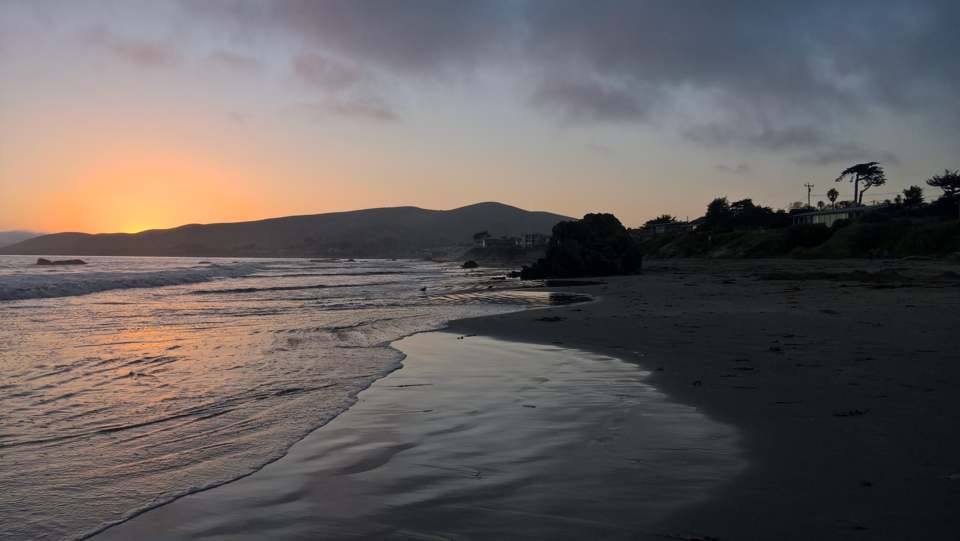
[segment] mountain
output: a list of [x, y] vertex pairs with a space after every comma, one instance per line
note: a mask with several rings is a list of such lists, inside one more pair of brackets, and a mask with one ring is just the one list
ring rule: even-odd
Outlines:
[[558, 214], [528, 211], [500, 203], [487, 202], [449, 210], [432, 210], [413, 207], [395, 207], [277, 218], [246, 222], [186, 225], [171, 229], [151, 230], [133, 234], [105, 234], [61, 233], [41, 236], [0, 248], [0, 254], [43, 255], [113, 255], [227, 257], [304, 257], [327, 256], [364, 257], [412, 257], [426, 255], [432, 250], [471, 243], [474, 232], [487, 231], [494, 236], [516, 236], [526, 233], [548, 233], [557, 222], [572, 219]]
[[11, 245], [22, 241], [31, 238], [41, 235], [42, 234], [38, 233], [27, 231], [16, 230], [14, 231], [0, 231], [0, 247]]

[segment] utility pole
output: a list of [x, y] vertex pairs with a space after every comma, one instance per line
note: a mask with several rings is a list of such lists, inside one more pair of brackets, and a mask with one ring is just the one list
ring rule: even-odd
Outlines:
[[807, 197], [807, 206], [811, 208], [811, 191], [814, 186], [814, 184], [809, 183], [805, 183], [804, 185], [807, 189], [808, 194]]

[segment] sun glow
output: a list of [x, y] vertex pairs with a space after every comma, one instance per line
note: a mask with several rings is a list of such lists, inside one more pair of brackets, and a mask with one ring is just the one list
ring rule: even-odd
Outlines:
[[253, 179], [224, 165], [201, 160], [185, 152], [151, 152], [135, 149], [123, 149], [88, 161], [79, 167], [63, 167], [56, 171], [56, 188], [49, 190], [37, 203], [33, 214], [44, 217], [36, 227], [46, 231], [122, 232], [133, 233], [151, 229], [171, 227], [201, 220], [205, 222], [243, 220], [268, 214], [270, 210], [263, 202], [256, 199], [247, 188]]

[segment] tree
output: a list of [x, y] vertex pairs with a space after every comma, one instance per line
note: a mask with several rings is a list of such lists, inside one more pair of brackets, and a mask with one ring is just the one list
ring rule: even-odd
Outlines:
[[836, 201], [839, 196], [839, 192], [835, 188], [831, 188], [826, 194], [831, 204], [834, 208], [836, 205]]
[[924, 200], [923, 191], [920, 186], [913, 185], [903, 191], [903, 204], [909, 207], [916, 207], [922, 205]]
[[822, 210], [826, 205], [825, 204], [822, 200], [819, 200], [817, 203], [817, 208]]
[[729, 202], [726, 197], [717, 197], [708, 204], [706, 213], [704, 217], [704, 226], [709, 229], [714, 229], [726, 225], [732, 216]]
[[484, 240], [485, 240], [491, 237], [490, 233], [487, 231], [482, 231], [473, 234], [473, 239], [476, 244], [482, 244]]
[[953, 198], [960, 194], [960, 171], [956, 170], [951, 171], [946, 169], [942, 175], [935, 175], [926, 181], [927, 185], [941, 189], [944, 192], [942, 197]]
[[663, 214], [663, 215], [645, 222], [645, 226], [651, 226], [660, 224], [677, 223], [677, 218], [669, 214]]
[[[867, 162], [854, 165], [845, 169], [835, 181], [840, 182], [846, 179], [854, 183], [854, 197], [853, 201], [857, 204], [862, 204], [863, 192], [867, 191], [871, 187], [883, 185], [886, 181], [885, 174], [879, 162]], [[863, 188], [859, 189], [862, 182]]]

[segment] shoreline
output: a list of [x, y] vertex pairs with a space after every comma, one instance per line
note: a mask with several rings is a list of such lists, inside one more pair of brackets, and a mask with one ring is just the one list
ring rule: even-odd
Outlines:
[[[664, 521], [661, 530], [680, 532], [691, 538], [748, 539], [911, 539], [956, 535], [960, 522], [960, 436], [953, 427], [960, 426], [960, 368], [953, 358], [957, 341], [952, 317], [960, 308], [960, 289], [955, 281], [955, 267], [941, 262], [764, 260], [758, 261], [656, 261], [640, 276], [605, 278], [607, 284], [576, 288], [603, 300], [590, 306], [553, 307], [547, 320], [532, 311], [454, 321], [447, 327], [456, 332], [584, 349], [633, 361], [652, 371], [651, 383], [676, 400], [740, 430], [749, 468], [709, 501], [678, 512]], [[851, 270], [898, 272], [900, 280], [882, 284], [859, 281]], [[784, 272], [786, 279], [765, 279]]]
[[250, 476], [218, 488], [190, 495], [102, 532], [96, 539], [298, 538], [425, 539], [449, 538], [610, 539], [661, 538], [650, 527], [675, 509], [703, 499], [705, 492], [743, 469], [735, 429], [707, 419], [644, 383], [648, 375], [633, 363], [580, 350], [462, 336], [445, 330], [420, 333], [393, 343], [405, 355], [404, 366], [372, 384], [352, 407], [293, 446], [285, 457]]
[[[672, 533], [666, 538], [769, 539], [907, 539], [955, 533], [960, 521], [952, 512], [960, 502], [960, 440], [951, 430], [960, 420], [958, 399], [949, 391], [960, 382], [960, 371], [949, 360], [952, 329], [943, 314], [960, 307], [960, 290], [954, 287], [925, 287], [921, 282], [880, 287], [862, 283], [802, 278], [804, 273], [847, 272], [851, 262], [740, 261], [658, 261], [641, 276], [606, 278], [602, 284], [575, 288], [597, 299], [586, 303], [449, 321], [443, 329], [425, 332], [452, 332], [524, 343], [574, 348], [631, 362], [651, 371], [649, 382], [680, 404], [693, 406], [711, 419], [736, 427], [749, 468], [711, 493], [710, 499], [671, 513], [651, 531]], [[927, 275], [940, 268], [936, 263], [894, 262], [903, 272]], [[799, 273], [790, 280], [764, 280], [761, 274], [784, 270]], [[909, 353], [921, 355], [912, 372], [904, 370], [899, 359]], [[854, 266], [876, 272], [891, 263], [867, 261]], [[569, 288], [544, 288], [565, 293]], [[881, 308], [891, 313], [885, 322]], [[355, 405], [333, 420], [348, 415]]]

